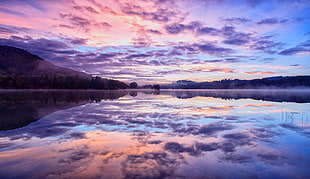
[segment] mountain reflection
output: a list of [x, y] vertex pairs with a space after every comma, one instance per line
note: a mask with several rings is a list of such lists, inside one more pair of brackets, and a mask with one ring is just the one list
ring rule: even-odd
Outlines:
[[56, 111], [62, 110], [85, 104], [91, 102], [99, 102], [102, 100], [109, 100], [116, 99], [123, 96], [128, 93], [124, 91], [119, 91], [115, 92], [107, 91], [102, 92], [98, 91], [7, 91], [9, 92], [3, 91], [0, 94], [0, 131], [14, 129], [22, 127], [27, 125], [42, 118], [43, 117]]
[[[238, 99], [227, 100], [218, 96], [213, 97], [197, 92], [178, 92], [164, 91], [159, 92], [113, 91], [68, 91], [56, 92], [45, 92], [9, 93], [1, 97], [2, 113], [7, 117], [0, 120], [10, 119], [21, 120], [36, 119], [22, 128], [23, 123], [13, 130], [0, 131], [0, 178], [305, 178], [309, 178], [310, 149], [308, 144], [310, 137], [310, 103], [297, 101], [284, 103], [274, 100], [270, 101], [254, 100], [247, 97]], [[23, 112], [23, 117], [19, 117], [14, 111]], [[185, 99], [185, 95], [193, 97]], [[7, 127], [0, 126], [4, 129], [11, 129]]]

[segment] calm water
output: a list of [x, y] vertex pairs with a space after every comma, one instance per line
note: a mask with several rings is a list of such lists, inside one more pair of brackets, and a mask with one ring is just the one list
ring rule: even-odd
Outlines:
[[119, 91], [115, 92], [76, 91], [48, 92], [2, 92], [0, 94], [0, 178], [310, 178], [310, 91], [172, 91], [150, 92]]

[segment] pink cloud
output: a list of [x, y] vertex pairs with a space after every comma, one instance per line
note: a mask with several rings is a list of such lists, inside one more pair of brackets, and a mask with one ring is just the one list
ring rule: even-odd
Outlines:
[[265, 72], [256, 71], [252, 71], [250, 72], [245, 72], [243, 73], [250, 74], [275, 74], [276, 72], [267, 71]]

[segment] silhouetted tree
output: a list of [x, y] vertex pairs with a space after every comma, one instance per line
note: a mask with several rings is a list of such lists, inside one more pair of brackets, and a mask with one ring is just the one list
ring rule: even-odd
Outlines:
[[129, 84], [129, 87], [133, 89], [134, 89], [138, 88], [138, 84], [135, 82], [133, 82]]
[[160, 89], [160, 85], [156, 84], [158, 85], [153, 85], [152, 88], [156, 90], [159, 90]]

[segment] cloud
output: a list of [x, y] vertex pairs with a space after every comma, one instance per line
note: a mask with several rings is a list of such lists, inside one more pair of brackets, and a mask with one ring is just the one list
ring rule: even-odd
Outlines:
[[218, 56], [222, 56], [230, 54], [231, 54], [235, 51], [233, 49], [221, 47], [215, 45], [214, 43], [206, 42], [207, 43], [198, 44], [194, 44], [194, 46], [197, 46], [200, 51], [211, 55]]
[[99, 13], [93, 8], [89, 6], [84, 6], [84, 10], [85, 9], [89, 12], [97, 14]]
[[192, 126], [185, 128], [178, 128], [174, 130], [174, 132], [183, 133], [198, 135], [213, 135], [219, 132], [227, 130], [230, 130], [234, 128], [234, 126], [225, 122], [221, 121], [217, 122], [215, 122], [200, 126]]
[[277, 59], [273, 58], [264, 58], [260, 60], [266, 63], [270, 63], [271, 61], [275, 61]]
[[[170, 21], [172, 21], [172, 19], [182, 19], [184, 15], [182, 13], [175, 4], [174, 1], [150, 1], [148, 5], [145, 5], [145, 3], [137, 3], [133, 4], [130, 2], [122, 2], [118, 1], [120, 7], [122, 12], [127, 15], [138, 16], [145, 20], [154, 21], [152, 22], [166, 23]], [[175, 8], [170, 8], [173, 6]]]
[[0, 27], [0, 34], [15, 34], [18, 32], [15, 30], [3, 27]]
[[214, 28], [208, 27], [202, 27], [198, 29], [197, 30], [197, 35], [208, 35], [215, 36], [219, 35], [220, 32], [218, 32], [220, 31]]
[[239, 164], [251, 162], [252, 158], [251, 156], [244, 155], [234, 154], [228, 153], [230, 154], [227, 154], [223, 157], [220, 159], [233, 163], [235, 163]]
[[227, 58], [222, 60], [224, 61], [222, 62], [227, 63], [232, 63], [241, 62], [241, 60], [237, 58]]
[[63, 49], [68, 49], [69, 47], [68, 45], [63, 42], [55, 40], [50, 40], [42, 38], [38, 39], [33, 39], [29, 36], [20, 37], [18, 36], [10, 36], [10, 38], [8, 39], [4, 39], [2, 38], [0, 42], [3, 44], [15, 46], [19, 47], [21, 46], [26, 48], [26, 50], [30, 48], [31, 49], [38, 49], [44, 50], [42, 49], [48, 50], [52, 50], [52, 51]]
[[193, 146], [186, 147], [176, 142], [167, 142], [164, 147], [164, 150], [174, 153], [179, 153], [177, 154], [184, 153], [188, 153], [193, 156], [199, 156], [202, 152], [213, 151], [219, 149], [220, 147], [218, 143], [211, 143], [207, 144], [203, 143], [198, 143], [198, 142], [192, 145]]
[[195, 68], [191, 68], [190, 71], [193, 72], [216, 72], [231, 73], [235, 73], [233, 69], [229, 68], [225, 68], [213, 67], [197, 67]]
[[[21, 37], [26, 34], [31, 34], [36, 40], [40, 38], [63, 42], [68, 48], [51, 48], [51, 53], [46, 50], [37, 50], [37, 54], [48, 60], [54, 60], [57, 65], [76, 67], [75, 69], [91, 71], [91, 67], [96, 68], [96, 74], [111, 72], [116, 69], [100, 69], [109, 65], [113, 68], [117, 66], [122, 69], [136, 65], [155, 67], [146, 74], [144, 70], [142, 76], [159, 73], [171, 74], [174, 72], [179, 74], [192, 73], [174, 67], [158, 70], [158, 66], [173, 65], [195, 64], [208, 63], [216, 63], [217, 68], [206, 70], [221, 74], [221, 72], [235, 72], [231, 78], [242, 78], [243, 74], [234, 68], [230, 71], [220, 66], [222, 64], [226, 65], [230, 63], [247, 62], [248, 58], [255, 56], [257, 60], [250, 63], [260, 62], [265, 63], [272, 60], [263, 55], [274, 54], [288, 55], [296, 53], [303, 54], [308, 52], [298, 48], [288, 48], [293, 46], [286, 46], [287, 49], [281, 49], [282, 42], [287, 44], [285, 36], [286, 31], [277, 30], [280, 26], [267, 27], [267, 24], [284, 24], [297, 25], [301, 36], [308, 31], [298, 26], [306, 24], [309, 19], [302, 13], [307, 6], [300, 9], [286, 14], [276, 13], [283, 9], [282, 5], [290, 3], [286, 2], [282, 4], [279, 0], [267, 7], [264, 1], [245, 1], [241, 7], [239, 3], [230, 3], [226, 0], [212, 1], [208, 0], [198, 1], [154, 0], [138, 0], [134, 3], [129, 0], [111, 0], [103, 1], [93, 0], [59, 1], [52, 5], [41, 0], [35, 8], [35, 0], [25, 1], [13, 1], [2, 2], [4, 9], [11, 9], [10, 13], [1, 11], [4, 17], [0, 30], [2, 37], [17, 34]], [[101, 53], [110, 53], [109, 46], [124, 53], [107, 58], [99, 57]], [[8, 25], [16, 25], [22, 23], [20, 27], [30, 27], [29, 32], [22, 32]], [[216, 8], [227, 8], [232, 8], [229, 12], [221, 14], [214, 13]], [[270, 9], [277, 16], [258, 16]], [[163, 53], [151, 53], [155, 48], [167, 50]], [[275, 34], [270, 38], [263, 38], [263, 34]], [[95, 55], [91, 56], [86, 51], [93, 51]], [[22, 15], [15, 14], [11, 11], [25, 13]], [[267, 72], [269, 70], [255, 71], [259, 76], [259, 72]], [[46, 10], [44, 15], [40, 14], [42, 9]], [[203, 77], [198, 75], [195, 80], [199, 78], [203, 81]], [[206, 13], [204, 6], [210, 9]], [[34, 48], [26, 47], [34, 52]], [[212, 74], [208, 79], [215, 78]], [[248, 6], [257, 8], [251, 10]], [[225, 78], [224, 76], [218, 76], [217, 78]], [[245, 54], [249, 57], [240, 57]], [[251, 73], [252, 70], [243, 70]], [[277, 6], [280, 9], [272, 9]], [[188, 59], [197, 59], [192, 61]], [[18, 22], [21, 18], [23, 21]], [[41, 44], [37, 42], [33, 44]], [[85, 59], [82, 59], [83, 54]]]
[[223, 41], [223, 43], [233, 45], [242, 45], [247, 44], [251, 39], [252, 41], [252, 34], [248, 33], [239, 32], [235, 31], [235, 27], [230, 26], [226, 26], [221, 29], [221, 31], [222, 35], [227, 39]]
[[111, 27], [112, 25], [107, 22], [98, 22], [93, 19], [90, 20], [83, 17], [71, 14], [60, 13], [59, 15], [61, 18], [69, 20], [69, 21], [71, 24], [71, 26], [69, 26], [65, 24], [60, 24], [59, 26], [63, 27], [68, 28], [70, 29], [71, 27], [80, 29], [86, 32], [90, 31], [93, 28], [100, 28], [107, 29]]
[[90, 154], [89, 152], [84, 149], [76, 151], [74, 151], [72, 152], [68, 158], [64, 158], [59, 160], [58, 163], [66, 163], [70, 164], [84, 159], [89, 158]]
[[286, 19], [283, 19], [271, 18], [265, 18], [267, 19], [263, 19], [260, 21], [256, 23], [259, 25], [269, 25], [282, 24], [286, 23], [290, 20]]
[[201, 26], [202, 25], [198, 22], [194, 21], [192, 22], [188, 23], [190, 24], [173, 23], [165, 26], [166, 31], [170, 34], [178, 34], [186, 30], [189, 30], [195, 32], [193, 31], [197, 31], [195, 30]]
[[25, 17], [27, 17], [27, 15], [23, 13], [19, 12], [18, 11], [7, 8], [5, 8], [5, 5], [4, 7], [0, 7], [0, 12], [7, 13], [8, 14], [20, 16]]
[[144, 58], [152, 56], [153, 55], [147, 54], [134, 54], [130, 55], [124, 58], [130, 59], [137, 58]]
[[202, 41], [202, 42], [190, 44], [191, 43], [178, 43], [177, 45], [173, 46], [174, 49], [170, 55], [184, 55], [185, 53], [190, 54], [197, 54], [201, 53], [208, 54], [214, 56], [224, 56], [231, 55], [235, 52], [233, 49], [219, 46], [218, 47], [217, 42], [207, 41]]
[[250, 74], [274, 74], [277, 72], [267, 71], [263, 72], [259, 71], [247, 71], [249, 72], [245, 72], [243, 73]]
[[112, 25], [106, 22], [102, 22], [98, 24], [105, 28], [113, 27], [112, 26]]
[[152, 29], [147, 29], [146, 32], [148, 32], [152, 34], [162, 35], [163, 33], [160, 32], [160, 31]]
[[249, 42], [248, 39], [244, 39], [246, 38], [242, 39], [235, 38], [233, 39], [224, 40], [223, 43], [233, 45], [241, 45], [245, 44]]
[[268, 54], [273, 54], [277, 53], [277, 50], [281, 48], [283, 45], [284, 44], [280, 42], [276, 42], [272, 40], [270, 40], [271, 36], [263, 36], [265, 37], [260, 37], [255, 39], [249, 47], [253, 50], [256, 50], [264, 52]]
[[197, 156], [201, 154], [203, 152], [212, 151], [220, 149], [225, 152], [230, 153], [235, 151], [235, 148], [239, 146], [252, 145], [255, 141], [247, 134], [241, 132], [239, 133], [232, 133], [223, 135], [224, 141], [220, 143], [200, 143], [198, 142], [188, 147], [186, 147], [176, 142], [167, 142], [164, 147], [164, 149], [170, 152], [175, 153], [188, 153], [193, 156]]
[[234, 17], [230, 18], [223, 18], [225, 19], [221, 18], [222, 22], [223, 21], [230, 24], [238, 24], [251, 22], [251, 20], [246, 18], [238, 17]]
[[265, 153], [263, 154], [258, 154], [257, 156], [264, 162], [271, 165], [281, 166], [285, 165], [289, 164], [287, 165], [293, 165], [291, 164], [290, 163], [289, 158], [288, 158], [285, 156], [283, 156], [278, 153]]
[[9, 35], [17, 34], [21, 32], [28, 32], [31, 30], [28, 28], [13, 26], [11, 26], [0, 24], [0, 34], [11, 34]]
[[85, 29], [88, 29], [91, 24], [92, 23], [88, 20], [82, 17], [70, 14], [62, 14], [61, 12], [60, 17], [62, 18], [70, 20], [71, 24]]
[[65, 39], [68, 40], [71, 44], [78, 45], [85, 45], [88, 39], [82, 38], [67, 38], [69, 39]]
[[306, 53], [310, 52], [310, 40], [307, 41], [302, 43], [301, 43], [298, 45], [294, 47], [290, 48], [284, 50], [279, 53], [281, 55], [293, 55], [301, 53]]
[[[132, 154], [127, 156], [126, 160], [122, 162], [122, 171], [125, 179], [126, 178], [175, 178], [175, 173], [180, 165], [185, 163], [184, 159], [183, 159], [179, 155], [179, 158], [175, 158], [169, 155], [165, 152], [160, 151], [158, 152], [147, 152], [140, 154]], [[180, 176], [179, 174], [178, 177]]]
[[253, 139], [247, 134], [243, 132], [239, 132], [235, 133], [232, 133], [223, 135], [223, 138], [227, 139], [221, 144], [221, 149], [225, 152], [234, 152], [236, 147], [240, 146], [249, 145], [253, 145]]

